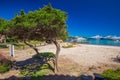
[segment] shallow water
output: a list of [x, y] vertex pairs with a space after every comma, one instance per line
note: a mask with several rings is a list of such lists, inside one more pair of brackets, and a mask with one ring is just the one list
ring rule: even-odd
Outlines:
[[[87, 38], [87, 39], [83, 41], [84, 40], [79, 41], [79, 40], [75, 42], [78, 43], [88, 44], [99, 45], [103, 45], [116, 46], [120, 46], [120, 40], [116, 40], [108, 39], [99, 39]], [[68, 42], [74, 41], [74, 39], [68, 39]]]
[[120, 40], [115, 40], [103, 39], [87, 39], [88, 43], [90, 44], [101, 45], [105, 45], [116, 46], [120, 46]]

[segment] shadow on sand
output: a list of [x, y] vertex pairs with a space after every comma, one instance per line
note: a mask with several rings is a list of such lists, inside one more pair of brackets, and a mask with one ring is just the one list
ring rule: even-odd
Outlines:
[[[20, 69], [21, 70], [25, 68], [30, 67], [26, 70], [30, 70], [31, 73], [31, 68], [33, 72], [36, 71], [41, 70], [41, 67], [45, 64], [47, 64], [47, 68], [53, 71], [54, 73], [54, 69], [49, 63], [50, 59], [51, 61], [51, 56], [50, 58], [45, 56], [46, 57], [42, 56], [41, 58], [41, 55], [40, 57], [41, 53], [38, 54], [40, 55], [36, 54], [31, 58], [21, 61], [15, 62], [13, 62], [13, 69]], [[37, 57], [38, 58], [34, 58], [34, 56], [38, 56], [36, 55], [40, 56], [39, 58]], [[47, 54], [49, 54], [48, 52]], [[46, 53], [45, 54], [46, 56]]]

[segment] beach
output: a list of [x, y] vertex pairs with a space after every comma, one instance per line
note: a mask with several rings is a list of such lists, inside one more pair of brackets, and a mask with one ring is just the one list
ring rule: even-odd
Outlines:
[[[60, 57], [61, 57], [65, 59], [69, 59], [71, 61], [67, 62], [69, 63], [73, 62], [79, 65], [79, 68], [83, 69], [81, 71], [87, 72], [88, 73], [90, 68], [96, 69], [96, 70], [92, 72], [96, 72], [100, 73], [104, 71], [106, 69], [112, 68], [116, 68], [120, 66], [120, 63], [116, 61], [116, 56], [120, 55], [120, 47], [112, 46], [95, 45], [80, 44], [76, 44], [78, 45], [74, 45], [74, 47], [70, 48], [61, 48], [60, 55], [59, 53]], [[48, 46], [44, 46], [40, 48], [40, 51], [43, 52], [55, 52], [55, 46], [53, 45], [46, 45]], [[63, 64], [67, 64], [66, 63], [63, 59]], [[65, 43], [61, 44], [61, 46], [65, 45], [63, 44]], [[60, 63], [59, 65], [61, 65]], [[91, 71], [90, 72], [91, 74]]]
[[[105, 70], [113, 68], [118, 68], [120, 65], [120, 63], [116, 61], [116, 56], [120, 55], [120, 47], [110, 46], [95, 45], [79, 44], [74, 45], [74, 47], [68, 48], [62, 48], [63, 44], [64, 45], [66, 44], [64, 43], [59, 44], [61, 45], [61, 50], [59, 56], [59, 67], [60, 71], [56, 74], [69, 75], [73, 75], [78, 76], [82, 74], [87, 74], [92, 75], [94, 73], [100, 73], [104, 71]], [[21, 50], [15, 50], [15, 55], [14, 59], [17, 61], [23, 61], [28, 59], [33, 57], [32, 56], [36, 54], [31, 48], [27, 48], [29, 49]], [[56, 49], [55, 45], [53, 44], [49, 44], [44, 46], [38, 47], [37, 47], [39, 50], [39, 52], [51, 52], [55, 53]], [[14, 70], [10, 71], [6, 73], [0, 75], [1, 78], [12, 76], [12, 75], [19, 76], [19, 71], [17, 70]]]
[[[86, 66], [97, 65], [106, 63], [107, 64], [115, 64], [117, 63], [113, 61], [114, 57], [115, 59], [117, 55], [120, 55], [120, 47], [110, 46], [94, 45], [79, 44], [74, 47], [70, 48], [61, 48], [61, 50], [60, 55], [63, 56], [64, 56], [72, 60], [81, 65]], [[40, 48], [40, 51], [43, 52], [55, 52], [55, 46], [53, 45], [47, 45], [49, 46], [44, 46]], [[61, 44], [61, 46], [63, 45], [65, 44]]]

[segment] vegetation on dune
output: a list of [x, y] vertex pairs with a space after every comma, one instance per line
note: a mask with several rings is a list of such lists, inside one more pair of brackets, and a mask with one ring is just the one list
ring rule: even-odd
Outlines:
[[120, 80], [120, 68], [114, 70], [112, 69], [107, 70], [102, 73], [102, 76], [106, 78], [104, 79], [111, 80]]

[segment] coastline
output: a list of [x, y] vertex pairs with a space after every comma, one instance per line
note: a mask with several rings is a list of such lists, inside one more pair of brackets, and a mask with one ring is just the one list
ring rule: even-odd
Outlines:
[[120, 46], [107, 45], [95, 44], [79, 44], [82, 45], [87, 45], [94, 46], [98, 47], [96, 46], [103, 47], [107, 47], [116, 48], [120, 48]]

